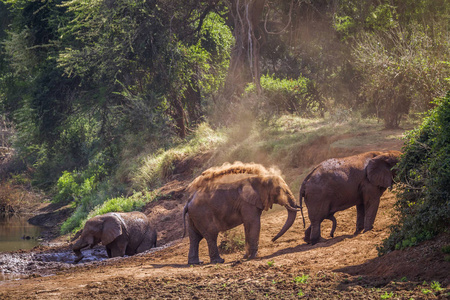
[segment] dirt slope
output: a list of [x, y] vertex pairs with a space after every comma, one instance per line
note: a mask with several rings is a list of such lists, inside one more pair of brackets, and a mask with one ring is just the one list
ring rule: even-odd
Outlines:
[[[160, 236], [158, 248], [138, 256], [112, 259], [87, 263], [74, 267], [57, 267], [51, 270], [54, 276], [32, 275], [25, 279], [0, 282], [0, 299], [134, 299], [167, 298], [196, 299], [204, 298], [221, 299], [260, 299], [265, 297], [286, 299], [302, 297], [320, 299], [340, 298], [349, 299], [412, 298], [419, 299], [450, 298], [450, 263], [444, 259], [441, 247], [450, 243], [450, 234], [405, 251], [396, 251], [378, 258], [376, 248], [388, 234], [388, 227], [392, 222], [391, 211], [396, 198], [389, 192], [384, 193], [373, 231], [353, 237], [356, 218], [356, 209], [352, 208], [336, 214], [338, 225], [334, 238], [328, 238], [332, 223], [326, 220], [323, 224], [322, 235], [326, 240], [313, 246], [305, 244], [302, 239], [304, 231], [301, 220], [297, 220], [293, 227], [274, 244], [270, 239], [276, 235], [285, 222], [286, 212], [283, 207], [276, 207], [262, 216], [262, 225], [259, 249], [259, 258], [250, 261], [242, 260], [243, 251], [222, 254], [226, 264], [216, 265], [187, 266], [188, 238], [181, 239], [183, 228], [181, 213], [184, 203], [183, 190], [187, 182], [182, 170], [161, 192], [166, 195], [156, 202], [148, 204], [145, 211], [156, 225]], [[402, 143], [389, 141], [389, 145], [382, 144], [370, 149], [400, 149]], [[209, 263], [206, 242], [200, 244], [200, 258]], [[302, 173], [304, 169], [300, 166], [285, 172], [287, 177]], [[429, 286], [432, 280], [438, 281], [444, 290]], [[244, 229], [240, 226], [229, 235], [241, 235]], [[351, 152], [370, 150], [360, 146], [352, 148]], [[41, 252], [60, 251], [61, 247], [54, 249], [42, 249]], [[342, 151], [331, 146], [330, 151], [336, 153]]]

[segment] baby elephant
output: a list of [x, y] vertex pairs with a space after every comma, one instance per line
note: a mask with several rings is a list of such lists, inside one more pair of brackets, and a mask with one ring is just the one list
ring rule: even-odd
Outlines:
[[118, 213], [114, 212], [96, 216], [88, 220], [85, 225], [81, 235], [77, 241], [73, 244], [72, 248], [77, 256], [74, 263], [77, 263], [84, 258], [80, 250], [88, 246], [93, 247], [100, 242], [106, 247], [107, 253], [109, 258], [120, 256], [138, 254], [156, 246], [157, 237], [156, 230], [150, 224], [148, 219], [145, 214], [136, 211], [127, 213]]
[[304, 197], [311, 225], [306, 229], [304, 241], [314, 244], [320, 240], [320, 224], [325, 218], [333, 221], [332, 236], [336, 227], [336, 221], [334, 213], [356, 205], [357, 211], [357, 218], [355, 234], [371, 230], [376, 216], [381, 196], [386, 189], [392, 185], [395, 174], [393, 168], [399, 160], [401, 151], [373, 151], [347, 157], [328, 159], [320, 164], [304, 179], [300, 191], [300, 203]]

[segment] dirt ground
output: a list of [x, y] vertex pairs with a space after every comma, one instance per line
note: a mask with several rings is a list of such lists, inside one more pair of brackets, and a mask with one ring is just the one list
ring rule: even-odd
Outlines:
[[[325, 220], [322, 227], [323, 241], [313, 246], [303, 242], [304, 229], [299, 214], [293, 226], [276, 242], [270, 242], [284, 224], [287, 214], [284, 208], [278, 206], [268, 212], [263, 213], [258, 258], [253, 260], [243, 260], [244, 249], [221, 254], [226, 263], [215, 265], [209, 264], [206, 241], [200, 243], [200, 259], [206, 262], [202, 266], [187, 266], [189, 239], [183, 237], [182, 209], [186, 200], [182, 191], [188, 182], [181, 176], [176, 176], [162, 190], [163, 198], [147, 205], [144, 210], [156, 226], [159, 236], [158, 247], [142, 254], [131, 257], [106, 259], [102, 247], [91, 250], [91, 258], [77, 265], [71, 264], [74, 258], [67, 243], [49, 247], [42, 246], [32, 250], [7, 254], [10, 260], [14, 254], [18, 261], [25, 255], [29, 259], [22, 269], [22, 279], [0, 281], [0, 299], [151, 299], [155, 298], [196, 299], [259, 299], [268, 298], [291, 299], [298, 298], [329, 299], [450, 299], [450, 263], [441, 250], [442, 246], [450, 244], [450, 234], [443, 235], [413, 248], [400, 251], [395, 251], [381, 257], [377, 256], [377, 247], [389, 234], [389, 226], [393, 221], [391, 213], [395, 202], [395, 196], [388, 190], [383, 196], [373, 230], [353, 237], [356, 218], [356, 208], [336, 213], [337, 227], [334, 239], [329, 237], [332, 222]], [[243, 235], [243, 229], [241, 225], [226, 235], [221, 236], [218, 244], [240, 239]], [[400, 149], [402, 143], [389, 141], [390, 145], [378, 145], [378, 150], [386, 146], [392, 149]], [[301, 166], [294, 170], [288, 170], [288, 174], [300, 174], [304, 171]], [[10, 264], [0, 257], [0, 268]], [[356, 153], [367, 149], [355, 148]], [[305, 216], [308, 227], [309, 222], [305, 208]]]

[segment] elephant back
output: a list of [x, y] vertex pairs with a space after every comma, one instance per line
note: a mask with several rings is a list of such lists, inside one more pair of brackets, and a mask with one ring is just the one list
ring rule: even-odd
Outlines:
[[197, 190], [208, 189], [214, 186], [218, 183], [225, 183], [235, 181], [246, 177], [253, 176], [280, 175], [281, 173], [278, 169], [272, 168], [267, 169], [263, 166], [259, 164], [251, 163], [234, 162], [233, 164], [226, 163], [221, 166], [217, 167], [213, 167], [206, 170], [199, 176], [195, 179], [192, 182], [188, 187], [188, 190], [191, 194]]
[[127, 228], [128, 242], [128, 247], [132, 249], [132, 250], [136, 250], [140, 245], [146, 236], [147, 232], [151, 227], [150, 223], [146, 215], [140, 212], [132, 212], [128, 213], [122, 213], [120, 214], [124, 220], [126, 224]]

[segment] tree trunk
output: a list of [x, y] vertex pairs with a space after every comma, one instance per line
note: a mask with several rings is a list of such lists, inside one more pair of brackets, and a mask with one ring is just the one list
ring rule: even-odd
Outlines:
[[224, 89], [224, 95], [227, 100], [234, 95], [240, 95], [244, 89], [247, 82], [254, 81], [257, 91], [260, 92], [260, 68], [259, 64], [260, 56], [260, 40], [262, 36], [262, 32], [259, 28], [259, 26], [265, 2], [265, 0], [245, 0], [241, 1], [237, 0], [232, 3], [230, 9], [231, 20], [234, 20], [234, 29], [233, 33], [236, 42], [231, 54], [230, 63]]

